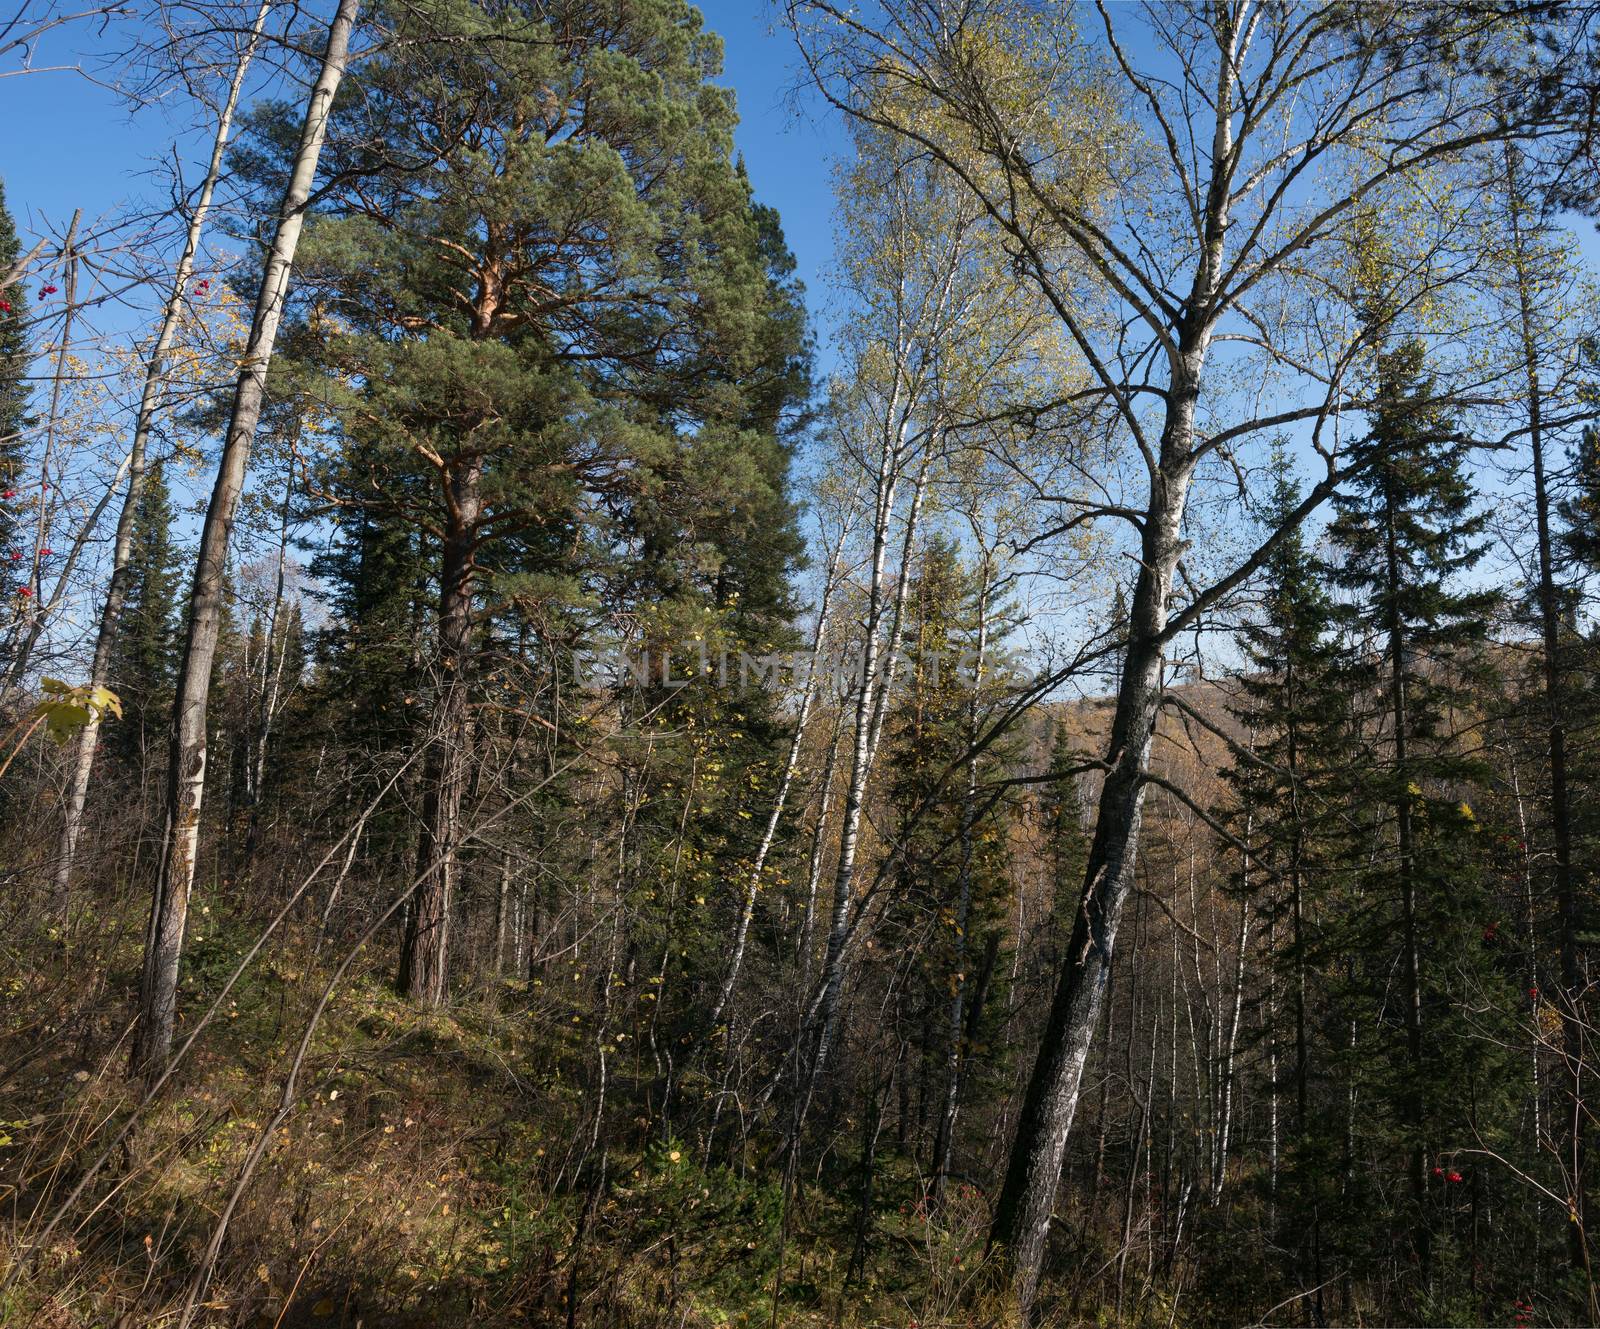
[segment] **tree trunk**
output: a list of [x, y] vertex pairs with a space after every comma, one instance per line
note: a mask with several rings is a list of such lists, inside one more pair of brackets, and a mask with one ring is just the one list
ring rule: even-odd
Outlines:
[[1146, 763], [1161, 702], [1165, 631], [1174, 576], [1182, 549], [1181, 526], [1193, 464], [1190, 455], [1205, 336], [1199, 336], [1175, 370], [1161, 442], [1162, 464], [1154, 471], [1128, 628], [1129, 639], [1108, 746], [1107, 770], [1064, 968], [1060, 973], [1035, 1067], [1029, 1081], [988, 1241], [1008, 1252], [1014, 1294], [1025, 1319], [1030, 1312], [1043, 1266], [1048, 1231], [1084, 1068], [1104, 996], [1109, 963], [1123, 906], [1132, 886], [1143, 811]]
[[973, 880], [974, 839], [978, 801], [978, 761], [976, 749], [981, 727], [981, 690], [987, 650], [989, 601], [991, 590], [991, 558], [987, 549], [981, 562], [974, 675], [967, 710], [967, 776], [960, 831], [960, 858], [955, 926], [955, 963], [946, 1032], [944, 1100], [937, 1125], [931, 1165], [933, 1196], [936, 1203], [943, 1198], [959, 1105], [964, 1055], [964, 1008], [967, 980], [965, 969]]
[[843, 715], [842, 708], [835, 715], [828, 753], [825, 760], [808, 861], [806, 894], [798, 947], [802, 976], [801, 995], [810, 990], [812, 972], [817, 890], [820, 882], [830, 808], [843, 732]]
[[1426, 1178], [1425, 1113], [1423, 1099], [1423, 1024], [1415, 865], [1415, 841], [1408, 776], [1409, 716], [1405, 660], [1407, 647], [1398, 604], [1402, 575], [1397, 551], [1392, 502], [1386, 496], [1385, 505], [1389, 652], [1391, 657], [1390, 698], [1397, 786], [1401, 789], [1395, 805], [1401, 911], [1401, 935], [1407, 1053], [1410, 1064], [1410, 1082], [1402, 1092], [1401, 1108], [1412, 1136], [1408, 1157], [1408, 1173], [1415, 1211], [1413, 1244], [1423, 1278], [1429, 1275], [1431, 1246], [1426, 1207]]
[[502, 850], [497, 892], [492, 965], [490, 969], [490, 976], [497, 981], [503, 977], [505, 970], [505, 954], [508, 937], [514, 932], [512, 916], [516, 909], [511, 892], [511, 854], [508, 848]]
[[1234, 1111], [1235, 1063], [1240, 1022], [1242, 1014], [1245, 970], [1250, 931], [1250, 903], [1247, 893], [1241, 901], [1239, 938], [1233, 980], [1232, 1007], [1228, 1031], [1221, 1059], [1221, 1100], [1215, 1161], [1213, 1171], [1211, 1204], [1219, 1205], [1225, 1180]]
[[[857, 692], [850, 772], [842, 813], [839, 853], [835, 874], [833, 902], [819, 992], [807, 1026], [816, 1043], [809, 1064], [800, 1064], [801, 1078], [790, 1140], [799, 1132], [816, 1079], [830, 1057], [844, 979], [846, 949], [852, 933], [856, 858], [868, 779], [873, 767], [895, 669], [912, 555], [926, 488], [928, 461], [926, 455], [919, 467], [904, 532], [896, 590], [890, 607], [883, 604], [885, 566], [900, 463], [898, 439], [888, 443], [875, 502], [874, 539], [868, 613], [863, 640], [862, 678]], [[888, 625], [885, 641], [882, 622], [887, 613]], [[886, 647], [889, 656], [880, 667], [880, 657]]]
[[817, 692], [819, 668], [841, 562], [844, 532], [841, 528], [839, 543], [831, 553], [824, 581], [810, 656], [810, 667], [803, 687], [785, 764], [761, 840], [746, 882], [746, 889], [736, 927], [731, 959], [715, 1004], [704, 1026], [709, 1037], [714, 1035], [737, 983], [759, 892], [762, 874], [799, 764], [804, 738]]
[[[32, 553], [23, 590], [29, 594], [21, 614], [26, 626], [10, 660], [4, 684], [0, 686], [0, 705], [4, 703], [26, 675], [33, 652], [52, 613], [67, 588], [67, 576], [58, 577], [47, 603], [44, 594], [42, 559], [50, 537], [49, 475], [56, 445], [63, 388], [68, 378], [67, 363], [71, 350], [71, 335], [78, 310], [77, 285], [79, 258], [75, 242], [81, 217], [81, 208], [73, 213], [60, 253], [65, 287], [65, 305], [60, 335], [54, 346], [54, 367], [45, 422], [43, 447], [39, 462], [40, 482]], [[71, 561], [75, 562], [90, 531], [81, 529]]]
[[1562, 994], [1563, 1064], [1567, 1095], [1562, 1155], [1569, 1186], [1569, 1257], [1574, 1270], [1585, 1280], [1593, 1312], [1598, 1313], [1587, 1239], [1589, 1212], [1585, 1183], [1587, 1144], [1582, 1080], [1584, 1023], [1578, 1009], [1584, 987], [1579, 958], [1577, 905], [1572, 862], [1572, 826], [1564, 712], [1566, 688], [1562, 655], [1560, 605], [1555, 579], [1543, 427], [1543, 395], [1525, 235], [1521, 221], [1522, 200], [1518, 197], [1516, 152], [1507, 145], [1507, 184], [1521, 339], [1526, 379], [1529, 432], [1533, 469], [1538, 555], [1538, 601], [1542, 647], [1542, 665], [1558, 932], [1558, 956]]
[[167, 819], [161, 862], [145, 948], [138, 1021], [131, 1060], [135, 1071], [146, 1076], [159, 1072], [170, 1055], [176, 1020], [178, 975], [205, 788], [207, 714], [212, 666], [220, 632], [225, 569], [231, 528], [263, 402], [266, 376], [283, 312], [290, 274], [336, 91], [344, 73], [359, 0], [340, 0], [329, 34], [320, 72], [310, 91], [299, 145], [262, 275], [251, 330], [245, 346], [218, 471], [204, 523], [190, 602], [187, 640], [177, 683], [167, 785]]
[[421, 878], [403, 944], [398, 987], [401, 993], [431, 1007], [443, 1004], [448, 992], [448, 952], [460, 837], [460, 814], [470, 772], [470, 730], [467, 677], [471, 656], [475, 531], [482, 509], [482, 463], [475, 459], [447, 475], [449, 524], [443, 544], [439, 612], [440, 693], [433, 743], [424, 774], [423, 826], [419, 846], [418, 874]]
[[282, 676], [287, 654], [287, 638], [280, 639], [283, 630], [282, 613], [285, 603], [287, 541], [293, 491], [293, 470], [286, 480], [280, 518], [280, 535], [273, 601], [267, 622], [262, 665], [262, 683], [252, 752], [246, 753], [250, 766], [250, 777], [247, 783], [247, 827], [240, 874], [242, 880], [248, 883], [259, 841], [262, 795], [266, 774], [267, 756], [282, 689]]

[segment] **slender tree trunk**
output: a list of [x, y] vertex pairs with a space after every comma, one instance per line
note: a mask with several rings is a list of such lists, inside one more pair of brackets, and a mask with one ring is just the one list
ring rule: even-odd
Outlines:
[[336, 91], [344, 73], [359, 0], [340, 0], [329, 34], [320, 72], [309, 93], [299, 146], [266, 259], [251, 329], [245, 347], [215, 484], [203, 526], [190, 603], [188, 633], [177, 683], [167, 785], [167, 819], [161, 862], [145, 948], [138, 1023], [131, 1060], [136, 1071], [147, 1076], [159, 1072], [169, 1057], [175, 1028], [179, 968], [205, 788], [207, 716], [212, 665], [219, 638], [229, 537], [264, 396], [266, 376], [283, 312], [291, 270]]
[[[1129, 1173], [1125, 1193], [1121, 1237], [1119, 1252], [1114, 1322], [1122, 1324], [1126, 1263], [1132, 1243], [1134, 1210], [1140, 1159], [1150, 1134], [1157, 1052], [1160, 1040], [1161, 1013], [1158, 1006], [1151, 1034], [1151, 1053], [1144, 1094], [1136, 1097], [1139, 1113], [1129, 1155]], [[1136, 1083], [1130, 1075], [1130, 1085]]]
[[1542, 648], [1542, 665], [1558, 932], [1558, 956], [1562, 993], [1563, 1061], [1567, 1098], [1562, 1155], [1569, 1186], [1569, 1252], [1572, 1268], [1584, 1278], [1593, 1312], [1599, 1314], [1587, 1240], [1589, 1213], [1585, 1176], [1587, 1168], [1586, 1111], [1583, 1084], [1583, 1020], [1578, 1009], [1584, 988], [1579, 956], [1577, 900], [1572, 860], [1572, 826], [1565, 716], [1566, 690], [1559, 597], [1555, 577], [1543, 419], [1543, 397], [1526, 237], [1522, 223], [1522, 201], [1518, 195], [1516, 150], [1506, 145], [1508, 198], [1527, 396], [1528, 422], [1533, 469], [1538, 558], [1538, 600]]
[[1269, 958], [1265, 1007], [1263, 1012], [1268, 1050], [1268, 1172], [1269, 1229], [1276, 1231], [1280, 1157], [1281, 1116], [1279, 1083], [1280, 1055], [1277, 1025], [1277, 995], [1276, 968], [1277, 920], [1275, 910], [1268, 918], [1266, 953]]
[[449, 525], [443, 544], [439, 612], [440, 693], [435, 724], [436, 736], [424, 775], [424, 798], [418, 869], [423, 874], [403, 944], [398, 988], [402, 993], [427, 1006], [441, 1006], [448, 993], [448, 953], [454, 896], [459, 866], [460, 813], [470, 774], [470, 720], [467, 676], [472, 653], [474, 554], [475, 529], [482, 511], [481, 462], [476, 460], [453, 470], [445, 480], [449, 490]]
[[[1294, 1136], [1302, 1156], [1309, 1142], [1308, 1090], [1309, 1048], [1307, 1025], [1307, 982], [1305, 916], [1304, 815], [1302, 798], [1299, 732], [1292, 718], [1288, 726], [1285, 763], [1289, 781], [1291, 808], [1288, 871], [1290, 902], [1290, 943], [1293, 950], [1291, 995], [1294, 1025]], [[1310, 1229], [1313, 1295], [1309, 1310], [1315, 1323], [1325, 1323], [1323, 1291], [1324, 1282], [1319, 1200], [1313, 1200]], [[1290, 716], [1298, 715], [1299, 707], [1293, 665], [1286, 670], [1285, 681]], [[1304, 1169], [1305, 1163], [1301, 1156], [1297, 1167]], [[1273, 1172], [1276, 1178], [1276, 1147]]]
[[503, 976], [505, 968], [504, 960], [508, 936], [512, 934], [515, 905], [510, 888], [511, 880], [511, 855], [509, 849], [502, 849], [496, 902], [495, 931], [492, 964], [490, 968], [491, 977], [497, 980]]
[[841, 709], [835, 716], [827, 757], [825, 761], [816, 817], [813, 827], [808, 863], [806, 895], [798, 946], [802, 977], [801, 994], [810, 990], [813, 964], [812, 952], [815, 927], [817, 894], [821, 876], [831, 801], [843, 731], [843, 714]]
[[935, 1137], [932, 1161], [933, 1195], [936, 1202], [943, 1199], [959, 1106], [964, 1058], [964, 1006], [967, 982], [966, 959], [972, 897], [974, 844], [978, 801], [978, 759], [975, 751], [981, 728], [981, 692], [986, 661], [992, 572], [990, 552], [986, 549], [980, 563], [975, 670], [968, 702], [966, 742], [968, 749], [965, 796], [961, 818], [957, 905], [955, 915], [955, 967], [947, 1019], [944, 1097]]
[[259, 840], [262, 796], [266, 774], [267, 756], [282, 689], [282, 676], [287, 655], [287, 639], [280, 640], [286, 581], [287, 543], [293, 491], [293, 471], [286, 482], [280, 517], [280, 534], [273, 600], [266, 629], [262, 667], [262, 685], [252, 752], [246, 753], [250, 764], [250, 777], [247, 788], [248, 801], [246, 834], [240, 874], [243, 881], [249, 881]]
[[1391, 657], [1390, 696], [1396, 778], [1400, 791], [1395, 803], [1401, 912], [1402, 977], [1404, 985], [1405, 1023], [1410, 1079], [1402, 1094], [1402, 1108], [1411, 1137], [1408, 1159], [1408, 1175], [1415, 1209], [1414, 1246], [1424, 1281], [1429, 1277], [1431, 1246], [1426, 1207], [1426, 1170], [1425, 1113], [1423, 1101], [1423, 1024], [1414, 828], [1407, 773], [1409, 768], [1409, 711], [1406, 681], [1406, 641], [1398, 607], [1401, 577], [1391, 501], [1385, 496], [1385, 510], [1389, 653]]
[[[189, 219], [182, 250], [162, 314], [162, 320], [145, 369], [145, 375], [128, 458], [128, 485], [115, 531], [111, 574], [101, 611], [90, 677], [91, 687], [111, 686], [110, 662], [128, 582], [134, 520], [144, 481], [148, 440], [166, 371], [166, 362], [180, 319], [185, 291], [191, 275], [223, 161], [240, 93], [273, 0], [262, 0], [247, 43], [239, 57], [218, 119], [207, 169]], [[99, 716], [95, 713], [80, 732], [76, 742], [54, 872], [54, 892], [59, 908], [66, 906], [98, 740]]]
[[[55, 455], [63, 389], [68, 379], [67, 360], [71, 352], [72, 329], [80, 307], [77, 296], [78, 262], [76, 239], [82, 209], [74, 211], [61, 248], [65, 303], [60, 334], [54, 348], [54, 365], [45, 424], [43, 448], [39, 463], [40, 479], [33, 538], [33, 550], [22, 591], [25, 595], [23, 621], [26, 625], [12, 655], [0, 693], [1, 705], [22, 682], [46, 624], [67, 588], [67, 575], [58, 576], [48, 603], [44, 595], [43, 560], [50, 536], [49, 474]], [[91, 530], [85, 526], [74, 545], [71, 562], [75, 562]]]
[[758, 896], [762, 873], [777, 831], [799, 763], [804, 739], [817, 691], [819, 668], [840, 567], [845, 532], [841, 529], [839, 543], [832, 551], [825, 576], [810, 655], [810, 662], [782, 775], [747, 881], [745, 894], [736, 926], [732, 956], [716, 1001], [704, 1027], [713, 1035], [731, 998], [738, 979]]
[[851, 1254], [840, 1295], [841, 1309], [844, 1295], [850, 1284], [863, 1275], [871, 1241], [874, 1217], [877, 1148], [882, 1129], [882, 1109], [879, 1084], [875, 1079], [867, 1087], [862, 1114], [862, 1128], [856, 1225]]
[[1247, 894], [1240, 905], [1240, 928], [1233, 982], [1232, 1005], [1229, 1027], [1221, 1060], [1221, 1102], [1217, 1149], [1212, 1181], [1212, 1205], [1219, 1205], [1225, 1178], [1234, 1111], [1235, 1075], [1235, 1060], [1240, 1022], [1242, 1013], [1246, 957], [1249, 942], [1251, 918], [1250, 902]]
[[[928, 459], [925, 455], [918, 469], [904, 531], [896, 589], [890, 606], [884, 604], [885, 569], [899, 465], [899, 439], [886, 443], [885, 474], [878, 487], [875, 510], [869, 607], [863, 640], [862, 677], [857, 693], [850, 773], [842, 812], [839, 855], [835, 873], [834, 896], [819, 992], [808, 1026], [816, 1043], [809, 1064], [801, 1064], [801, 1083], [791, 1136], [798, 1133], [816, 1080], [831, 1054], [844, 978], [846, 950], [852, 933], [856, 859], [868, 780], [874, 763], [898, 656], [898, 647], [909, 580], [908, 575], [926, 489]], [[880, 666], [880, 658], [886, 649], [889, 654]]]

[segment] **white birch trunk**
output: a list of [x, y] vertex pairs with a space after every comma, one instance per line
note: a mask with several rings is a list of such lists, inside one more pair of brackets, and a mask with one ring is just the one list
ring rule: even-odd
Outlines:
[[359, 0], [340, 0], [329, 34], [320, 72], [310, 91], [300, 141], [263, 272], [253, 321], [242, 359], [216, 480], [204, 523], [190, 604], [188, 636], [177, 685], [167, 786], [168, 808], [161, 863], [146, 943], [133, 1065], [143, 1075], [159, 1074], [170, 1054], [176, 1020], [178, 977], [206, 780], [206, 734], [211, 670], [220, 632], [224, 577], [231, 529], [265, 393], [265, 382], [285, 304], [291, 270], [328, 125], [333, 99], [344, 73]]

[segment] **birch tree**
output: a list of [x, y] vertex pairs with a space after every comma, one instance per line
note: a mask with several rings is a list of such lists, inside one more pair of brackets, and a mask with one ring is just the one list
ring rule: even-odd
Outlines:
[[[271, 0], [261, 0], [247, 36], [243, 38], [218, 112], [209, 159], [190, 211], [182, 245], [147, 360], [127, 458], [127, 484], [113, 539], [112, 564], [100, 615], [89, 679], [91, 687], [107, 687], [118, 622], [126, 594], [134, 521], [146, 472], [149, 437], [162, 400], [170, 353], [177, 334], [223, 162], [241, 92], [271, 7]], [[69, 776], [54, 872], [54, 890], [58, 904], [64, 906], [69, 896], [74, 860], [93, 769], [100, 719], [96, 713], [78, 735]]]
[[[1261, 566], [1283, 534], [1335, 492], [1349, 466], [1335, 422], [1363, 405], [1345, 370], [1360, 338], [1290, 321], [1289, 312], [1360, 205], [1395, 195], [1478, 146], [1538, 133], [1530, 107], [1507, 82], [1464, 75], [1443, 89], [1434, 75], [1438, 20], [1461, 47], [1484, 47], [1498, 37], [1496, 16], [1323, 5], [1288, 9], [1247, 0], [1179, 7], [1096, 7], [1093, 55], [1077, 41], [1070, 16], [989, 0], [939, 7], [845, 9], [810, 0], [788, 10], [814, 81], [832, 103], [939, 158], [1003, 233], [1010, 257], [1046, 299], [1086, 361], [1132, 465], [1126, 499], [1104, 515], [1124, 524], [1138, 568], [1083, 893], [994, 1216], [991, 1241], [1008, 1252], [1019, 1307], [1032, 1310], [1065, 1151], [1139, 844], [1149, 746], [1162, 703], [1169, 647]], [[1319, 473], [1300, 504], [1255, 550], [1223, 563], [1191, 547], [1185, 525], [1192, 491], [1209, 467], [1233, 467], [1272, 433], [1294, 431]], [[1097, 211], [1062, 187], [1089, 119], [1125, 111], [1139, 131], [1124, 144], [1100, 136], [1093, 150], [1122, 186], [1114, 202]], [[1089, 301], [1076, 278], [1087, 266], [1108, 297]], [[1245, 375], [1274, 385], [1270, 398], [1236, 391]], [[1098, 98], [1080, 95], [1089, 66], [1105, 72]]]
[[133, 1064], [146, 1078], [161, 1073], [170, 1054], [176, 1021], [178, 977], [206, 783], [207, 714], [212, 664], [219, 638], [229, 538], [265, 396], [266, 380], [286, 302], [290, 277], [335, 96], [346, 69], [359, 0], [341, 0], [329, 28], [318, 74], [309, 90], [298, 145], [263, 266], [251, 328], [241, 360], [217, 472], [205, 518], [189, 602], [188, 632], [178, 679], [167, 784], [167, 809], [161, 861], [145, 946]]
[[1038, 304], [1010, 276], [976, 205], [954, 183], [938, 159], [868, 125], [859, 131], [854, 162], [841, 181], [843, 282], [868, 314], [851, 336], [849, 386], [836, 394], [832, 441], [844, 463], [865, 470], [867, 511], [862, 519], [861, 596], [864, 609], [851, 665], [853, 683], [832, 899], [817, 986], [808, 998], [804, 1035], [795, 1052], [802, 1071], [790, 1139], [804, 1118], [813, 1083], [831, 1055], [851, 945], [865, 916], [857, 881], [863, 816], [894, 679], [911, 562], [932, 494], [977, 422], [1012, 411], [1048, 413], [1029, 369], [1061, 353], [1042, 325]]
[[1576, 259], [1552, 222], [1548, 208], [1529, 186], [1523, 150], [1508, 142], [1489, 166], [1499, 183], [1500, 197], [1492, 217], [1500, 226], [1496, 296], [1506, 312], [1512, 382], [1509, 429], [1526, 435], [1526, 452], [1517, 454], [1531, 486], [1532, 550], [1523, 550], [1524, 580], [1530, 591], [1529, 614], [1538, 637], [1536, 726], [1542, 733], [1555, 920], [1557, 988], [1562, 1003], [1560, 1044], [1563, 1100], [1554, 1147], [1566, 1185], [1570, 1262], [1589, 1290], [1592, 1313], [1600, 1313], [1589, 1247], [1590, 1206], [1585, 1182], [1589, 1149], [1589, 1109], [1585, 1106], [1583, 1011], [1588, 985], [1585, 974], [1579, 865], [1575, 864], [1572, 759], [1574, 634], [1564, 619], [1574, 599], [1572, 568], [1562, 566], [1556, 497], [1562, 466], [1551, 445], [1570, 433], [1574, 418], [1587, 413], [1581, 398], [1592, 390], [1581, 339], [1591, 334], [1593, 305], [1578, 288]]

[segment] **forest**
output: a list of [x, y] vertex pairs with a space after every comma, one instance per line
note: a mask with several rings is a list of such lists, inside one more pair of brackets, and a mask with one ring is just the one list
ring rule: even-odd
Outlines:
[[1583, 0], [653, 0], [24, 0], [0, 13], [0, 1317], [3, 1329], [858, 1328], [1600, 1325], [1600, 6]]

